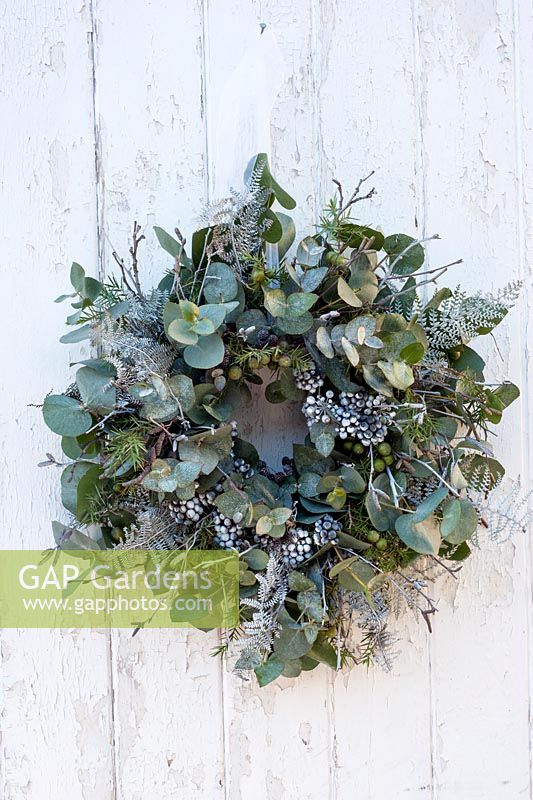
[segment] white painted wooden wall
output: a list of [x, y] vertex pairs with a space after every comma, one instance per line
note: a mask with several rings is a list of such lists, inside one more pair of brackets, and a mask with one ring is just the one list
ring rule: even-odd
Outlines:
[[[442, 234], [429, 253], [433, 266], [463, 256], [465, 263], [456, 279], [471, 288], [489, 289], [521, 275], [527, 285], [521, 307], [511, 316], [499, 340], [501, 354], [487, 342], [491, 366], [523, 385], [523, 403], [514, 407], [500, 433], [498, 450], [513, 472], [530, 476], [531, 414], [527, 345], [533, 251], [533, 86], [533, 7], [528, 0], [6, 0], [1, 6], [1, 155], [3, 199], [0, 220], [3, 344], [0, 403], [3, 428], [1, 478], [2, 547], [43, 547], [51, 543], [49, 519], [58, 513], [57, 473], [35, 468], [45, 451], [58, 452], [57, 440], [45, 429], [34, 403], [67, 381], [67, 351], [57, 343], [66, 309], [51, 300], [68, 288], [69, 263], [76, 258], [95, 274], [111, 269], [110, 244], [125, 253], [133, 218], [145, 225], [144, 281], [156, 276], [166, 263], [150, 231], [153, 224], [190, 230], [213, 185], [214, 89], [233, 68], [250, 36], [258, 36], [263, 21], [279, 42], [287, 72], [271, 117], [272, 159], [275, 174], [299, 201], [298, 222], [313, 224], [335, 176], [349, 184], [373, 168], [379, 195], [363, 221], [380, 223], [387, 232]], [[406, 643], [392, 675], [361, 669], [336, 676], [322, 668], [293, 683], [282, 680], [262, 691], [237, 679], [209, 653], [217, 636], [152, 630], [131, 639], [129, 632], [67, 631], [5, 631], [1, 634], [0, 791], [3, 800], [234, 800], [255, 798], [308, 800], [515, 800], [532, 797], [531, 745], [532, 617], [530, 544], [525, 537], [503, 548], [492, 546], [468, 563], [459, 586], [445, 586], [433, 636], [411, 619], [398, 624]], [[251, 12], [258, 26], [250, 32], [243, 19]], [[286, 444], [264, 441], [270, 452]]]

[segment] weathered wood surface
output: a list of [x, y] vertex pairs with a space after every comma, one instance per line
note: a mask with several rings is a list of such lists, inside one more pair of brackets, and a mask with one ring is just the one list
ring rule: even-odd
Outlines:
[[[519, 276], [526, 282], [521, 306], [507, 322], [498, 348], [487, 342], [491, 365], [522, 385], [524, 396], [504, 424], [497, 447], [513, 474], [531, 475], [530, 307], [532, 258], [533, 149], [533, 10], [530, 0], [480, 0], [466, 5], [434, 0], [291, 0], [87, 0], [7, 0], [2, 9], [2, 204], [4, 352], [2, 378], [3, 461], [0, 510], [3, 548], [49, 545], [49, 520], [58, 510], [56, 474], [34, 467], [56, 444], [33, 407], [47, 390], [62, 388], [67, 378], [65, 348], [58, 344], [64, 309], [50, 302], [67, 287], [69, 263], [76, 258], [95, 274], [112, 270], [111, 247], [123, 253], [135, 218], [148, 232], [142, 278], [149, 284], [166, 264], [150, 230], [153, 224], [190, 231], [204, 202], [214, 197], [222, 179], [213, 162], [222, 145], [217, 98], [246, 51], [257, 47], [263, 21], [283, 55], [284, 71], [270, 121], [273, 171], [298, 199], [297, 222], [309, 226], [316, 220], [335, 176], [350, 184], [374, 168], [378, 195], [365, 221], [419, 235], [441, 233], [429, 252], [434, 265], [463, 256], [456, 280], [468, 287], [493, 288]], [[533, 797], [531, 785], [531, 551], [526, 536], [502, 549], [492, 545], [464, 569], [459, 586], [445, 585], [433, 636], [409, 618], [397, 625], [405, 643], [392, 675], [360, 669], [336, 677], [321, 668], [294, 684], [283, 680], [261, 691], [241, 681], [209, 655], [217, 637], [155, 630], [132, 639], [124, 632], [5, 631], [1, 634], [0, 795], [5, 800], [122, 800], [279, 798], [357, 800], [515, 800]], [[297, 431], [273, 439], [266, 430], [281, 412], [270, 407], [252, 435], [273, 460], [279, 459]], [[237, 168], [240, 154], [227, 150]]]

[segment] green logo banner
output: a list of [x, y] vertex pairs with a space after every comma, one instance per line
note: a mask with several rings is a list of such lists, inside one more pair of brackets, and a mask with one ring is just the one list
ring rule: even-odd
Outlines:
[[20, 551], [0, 551], [0, 627], [7, 628], [170, 628], [175, 627], [220, 628], [237, 626], [239, 618], [239, 561], [237, 553], [224, 551], [178, 550], [88, 550]]

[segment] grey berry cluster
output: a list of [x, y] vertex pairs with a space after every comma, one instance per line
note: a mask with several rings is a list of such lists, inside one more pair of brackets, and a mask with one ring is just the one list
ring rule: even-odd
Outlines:
[[395, 413], [389, 406], [385, 397], [379, 394], [373, 395], [365, 391], [360, 391], [356, 393], [346, 392], [341, 392], [337, 401], [333, 390], [327, 390], [324, 397], [308, 395], [302, 407], [302, 411], [310, 428], [314, 422], [332, 423], [339, 438], [344, 439], [357, 437], [364, 446], [376, 445], [384, 441], [388, 432], [388, 428], [392, 423]]
[[338, 539], [338, 534], [342, 527], [339, 522], [327, 513], [325, 516], [315, 522], [313, 540], [316, 545], [320, 547], [330, 542], [336, 542]]
[[235, 470], [243, 475], [246, 479], [253, 477], [254, 474], [254, 470], [248, 462], [241, 458], [234, 459], [234, 466]]
[[295, 382], [298, 388], [311, 394], [315, 393], [323, 386], [324, 382], [323, 378], [319, 375], [314, 367], [311, 368], [303, 372], [295, 372]]
[[340, 404], [342, 408], [340, 426], [339, 437], [344, 439], [355, 434], [364, 446], [376, 445], [384, 441], [388, 432], [388, 426], [392, 423], [395, 413], [390, 407], [385, 397], [379, 394], [372, 395], [364, 391], [354, 393], [342, 392], [340, 396]]
[[171, 515], [177, 524], [186, 525], [191, 525], [200, 521], [210, 510], [215, 497], [215, 492], [210, 491], [206, 493], [201, 493], [188, 500], [172, 500], [168, 502], [168, 508]]
[[243, 537], [244, 531], [241, 525], [237, 522], [225, 516], [218, 512], [215, 512], [212, 517], [215, 534], [213, 538], [213, 543], [217, 546], [223, 549], [233, 549], [238, 550], [245, 546], [249, 546], [249, 544]]
[[295, 568], [312, 555], [313, 546], [313, 542], [311, 534], [309, 530], [300, 527], [296, 527], [291, 529], [284, 539], [280, 542], [281, 556], [284, 562], [289, 566]]

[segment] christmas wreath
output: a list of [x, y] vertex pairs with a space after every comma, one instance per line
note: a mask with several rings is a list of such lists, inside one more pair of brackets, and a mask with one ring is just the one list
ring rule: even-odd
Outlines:
[[[43, 405], [44, 422], [59, 436], [68, 464], [62, 466], [62, 499], [70, 515], [67, 524], [53, 523], [57, 546], [69, 548], [226, 548], [240, 553], [241, 625], [228, 633], [221, 651], [236, 642], [238, 671], [254, 670], [261, 685], [326, 663], [336, 669], [347, 663], [388, 662], [394, 639], [387, 629], [387, 614], [401, 602], [421, 613], [429, 628], [436, 606], [426, 585], [439, 572], [455, 573], [471, 552], [480, 523], [499, 536], [523, 525], [525, 510], [511, 498], [514, 514], [488, 498], [505, 473], [487, 442], [490, 430], [520, 391], [511, 383], [485, 384], [483, 360], [469, 344], [474, 337], [492, 332], [518, 297], [518, 282], [490, 296], [434, 287], [447, 267], [426, 269], [423, 241], [358, 224], [353, 210], [375, 192], [363, 190], [365, 178], [348, 198], [339, 183], [314, 232], [294, 247], [295, 227], [290, 217], [274, 208], [294, 209], [295, 203], [273, 178], [265, 154], [250, 163], [245, 190], [207, 208], [188, 248], [178, 228], [172, 236], [157, 226], [154, 233], [171, 261], [157, 288], [146, 291], [139, 280], [138, 249], [143, 237], [136, 223], [128, 263], [113, 252], [120, 276], [99, 282], [74, 263], [71, 269], [72, 299], [73, 312], [66, 322], [74, 328], [60, 340], [67, 344], [89, 339], [95, 356], [79, 363], [74, 383], [62, 394], [47, 395]], [[238, 407], [249, 400], [251, 384], [263, 384], [268, 402], [298, 402], [308, 427], [308, 437], [283, 459], [283, 471], [272, 471], [251, 444], [240, 438], [234, 418]]]

